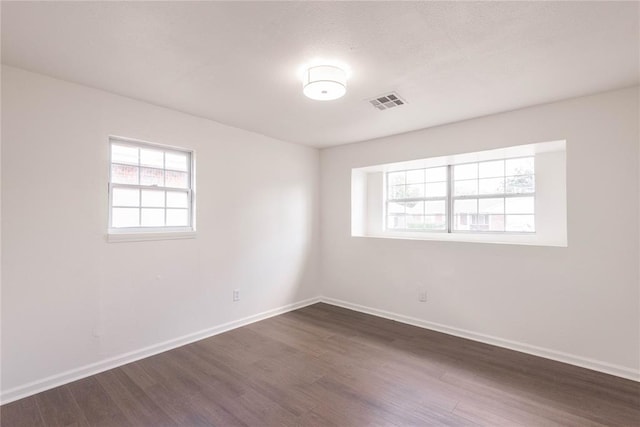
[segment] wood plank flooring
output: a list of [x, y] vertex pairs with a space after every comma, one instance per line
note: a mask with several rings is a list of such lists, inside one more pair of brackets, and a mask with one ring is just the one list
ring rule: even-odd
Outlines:
[[324, 304], [317, 304], [219, 335], [1, 406], [1, 427], [27, 426], [344, 426], [640, 426], [640, 383], [635, 382], [532, 356], [422, 329]]

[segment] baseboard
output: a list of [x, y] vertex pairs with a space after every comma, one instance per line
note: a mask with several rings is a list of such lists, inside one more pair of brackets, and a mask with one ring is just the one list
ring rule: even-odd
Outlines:
[[262, 320], [320, 302], [320, 297], [315, 297], [287, 305], [226, 323], [140, 349], [67, 371], [4, 391], [0, 395], [0, 403], [4, 404], [56, 387], [148, 357], [237, 328]]
[[629, 368], [579, 356], [509, 340], [423, 320], [328, 297], [314, 297], [223, 324], [130, 352], [22, 385], [0, 393], [0, 403], [4, 404], [108, 370], [188, 344], [243, 326], [281, 314], [321, 302], [427, 329], [518, 351], [636, 381], [640, 381], [640, 372]]
[[627, 367], [612, 364], [571, 354], [496, 337], [458, 328], [427, 321], [383, 310], [373, 308], [349, 302], [327, 297], [321, 297], [321, 302], [364, 313], [443, 333], [517, 351], [569, 364], [608, 374], [640, 382], [640, 372]]

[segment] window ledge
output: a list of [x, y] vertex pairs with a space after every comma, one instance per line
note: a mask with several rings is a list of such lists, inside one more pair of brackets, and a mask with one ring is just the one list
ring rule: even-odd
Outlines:
[[141, 232], [119, 233], [113, 233], [107, 234], [106, 239], [109, 243], [129, 242], [150, 241], [166, 240], [187, 239], [196, 239], [196, 231], [180, 231], [178, 232]]
[[478, 243], [518, 245], [540, 246], [563, 247], [568, 247], [567, 240], [553, 240], [540, 238], [540, 236], [528, 234], [493, 234], [447, 233], [416, 233], [408, 232], [406, 233], [393, 233], [358, 235], [352, 235], [352, 237], [377, 238], [390, 239], [413, 240], [442, 241]]

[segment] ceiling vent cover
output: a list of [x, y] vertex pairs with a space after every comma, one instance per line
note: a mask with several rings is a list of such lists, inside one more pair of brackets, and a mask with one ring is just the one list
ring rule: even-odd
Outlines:
[[385, 110], [396, 107], [406, 104], [406, 101], [400, 97], [397, 93], [393, 92], [387, 94], [376, 97], [368, 100], [369, 103], [375, 108], [379, 110]]

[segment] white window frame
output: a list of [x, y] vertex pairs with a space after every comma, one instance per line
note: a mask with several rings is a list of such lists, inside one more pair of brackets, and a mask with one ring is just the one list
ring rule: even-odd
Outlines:
[[[107, 239], [109, 242], [195, 238], [195, 151], [181, 147], [165, 145], [117, 136], [108, 137], [109, 161], [108, 206], [108, 228]], [[113, 188], [129, 188], [143, 190], [147, 189], [182, 192], [187, 193], [187, 216], [190, 223], [186, 226], [154, 226], [112, 227], [113, 197]], [[140, 149], [148, 148], [168, 152], [177, 152], [188, 155], [187, 169], [189, 185], [187, 189], [152, 185], [112, 183], [112, 165], [121, 163], [113, 163], [112, 150], [113, 145], [133, 147]], [[156, 169], [160, 168], [149, 166], [142, 166], [138, 160], [138, 170], [140, 175], [140, 168], [145, 167]], [[172, 169], [167, 169], [165, 164], [161, 170], [165, 171], [172, 171]], [[142, 208], [140, 203], [138, 215], [142, 215]], [[164, 210], [166, 216], [166, 198]], [[131, 164], [125, 166], [137, 166]], [[142, 190], [139, 196], [142, 197]]]
[[[388, 196], [389, 182], [388, 175], [399, 172], [409, 172], [419, 170], [425, 170], [425, 174], [428, 169], [435, 169], [443, 167], [438, 165], [435, 167], [417, 168], [393, 171], [389, 171], [385, 173], [384, 188], [384, 225], [386, 230], [392, 230], [395, 232], [438, 233], [445, 233], [449, 231], [450, 213], [451, 206], [450, 197], [451, 190], [450, 179], [450, 171], [447, 165], [446, 176], [446, 181], [436, 181], [433, 183], [440, 183], [444, 182], [446, 185], [446, 191], [444, 196], [427, 197], [426, 194], [422, 197], [398, 199], [390, 199]], [[440, 229], [410, 229], [405, 227], [404, 229], [389, 228], [389, 218], [388, 207], [389, 203], [400, 203], [421, 202], [426, 203], [432, 201], [444, 201], [444, 211], [445, 221], [444, 228]], [[428, 216], [423, 210], [422, 216]], [[399, 185], [412, 185], [407, 183]], [[427, 182], [425, 180], [425, 191]]]
[[[386, 163], [357, 165], [351, 169], [351, 236], [355, 238], [372, 238], [498, 244], [568, 247], [567, 184], [567, 141], [561, 139], [541, 142], [487, 149], [482, 151], [454, 153], [436, 156], [426, 156]], [[407, 230], [387, 229], [386, 224], [386, 212], [387, 172], [429, 168], [480, 162], [510, 159], [520, 157], [534, 157], [534, 173], [535, 197], [533, 201], [535, 220], [535, 232], [501, 231], [458, 231], [449, 233], [440, 231], [411, 229]], [[451, 206], [447, 206], [448, 211], [452, 211]]]
[[[421, 168], [403, 169], [387, 171], [384, 176], [384, 206], [383, 210], [385, 231], [390, 231], [396, 233], [449, 233], [484, 234], [536, 234], [535, 220], [536, 216], [535, 207], [535, 186], [533, 192], [515, 193], [507, 193], [506, 188], [507, 178], [513, 176], [506, 173], [506, 164], [508, 160], [531, 158], [534, 163], [534, 170], [532, 174], [526, 174], [521, 176], [531, 175], [535, 181], [535, 156], [529, 155], [469, 162], [453, 163], [441, 166], [436, 166]], [[447, 187], [446, 195], [442, 197], [429, 197], [425, 196], [416, 198], [392, 199], [388, 198], [389, 180], [389, 175], [393, 173], [432, 169], [446, 167]], [[479, 194], [479, 190], [475, 195], [464, 195], [456, 196], [454, 189], [455, 184], [454, 167], [472, 164], [480, 165], [482, 163], [492, 162], [498, 160], [505, 161], [505, 169], [502, 176], [496, 176], [505, 180], [504, 193]], [[455, 218], [454, 204], [456, 200], [478, 200], [478, 204], [481, 199], [496, 199], [501, 197], [504, 201], [504, 209], [502, 214], [505, 220], [505, 230], [456, 230], [454, 226]], [[389, 228], [389, 217], [388, 204], [395, 202], [399, 203], [436, 201], [445, 200], [445, 227], [440, 229]], [[512, 231], [506, 229], [506, 199], [532, 197], [534, 201], [534, 212], [528, 215], [534, 215], [534, 231]], [[475, 214], [466, 215], [492, 215], [480, 213], [478, 209]], [[481, 178], [476, 176], [475, 180], [479, 183]], [[428, 215], [424, 212], [423, 217]]]
[[[536, 229], [535, 222], [536, 218], [535, 201], [536, 196], [535, 183], [535, 156], [525, 156], [507, 157], [499, 159], [484, 160], [475, 162], [457, 163], [449, 165], [449, 212], [451, 213], [447, 218], [449, 222], [448, 231], [451, 233], [461, 233], [480, 234], [484, 233], [493, 234], [536, 234]], [[454, 204], [456, 200], [464, 200], [475, 199], [479, 201], [483, 199], [495, 199], [500, 198], [504, 199], [504, 207], [503, 214], [505, 221], [505, 230], [456, 230], [454, 226], [455, 215], [454, 208]], [[477, 164], [479, 169], [481, 163], [487, 163], [496, 161], [501, 160], [505, 162], [505, 169], [502, 176], [494, 178], [504, 178], [505, 182], [504, 193], [481, 194], [479, 191], [474, 195], [455, 196], [454, 188], [455, 184], [454, 167], [469, 164]], [[506, 229], [506, 215], [520, 215], [520, 214], [507, 214], [506, 209], [507, 199], [518, 198], [524, 198], [522, 197], [533, 198], [534, 202], [534, 212], [531, 214], [521, 214], [523, 215], [534, 215], [534, 231], [510, 231]], [[527, 176], [532, 175], [534, 182], [534, 192], [512, 193], [507, 193], [507, 178], [515, 176]], [[506, 162], [509, 160], [522, 159], [525, 158], [531, 158], [534, 163], [534, 170], [532, 174], [516, 175], [507, 175], [506, 170]], [[487, 213], [480, 213], [478, 205], [477, 213], [468, 215], [492, 215]], [[481, 178], [479, 177], [475, 179], [479, 183]]]

